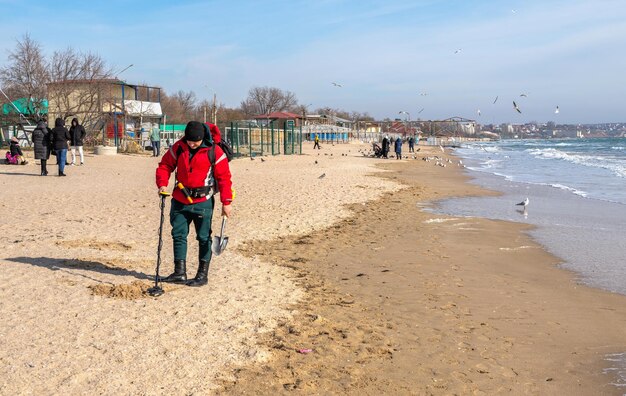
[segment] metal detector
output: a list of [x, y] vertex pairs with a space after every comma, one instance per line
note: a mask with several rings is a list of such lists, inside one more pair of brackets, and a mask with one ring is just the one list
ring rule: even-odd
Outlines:
[[161, 200], [160, 206], [161, 214], [160, 218], [159, 235], [157, 257], [156, 271], [155, 280], [155, 285], [151, 288], [147, 289], [150, 296], [156, 297], [160, 296], [164, 294], [164, 290], [159, 286], [159, 272], [161, 259], [162, 239], [162, 234], [164, 219], [165, 200], [171, 193], [164, 191], [159, 193]]

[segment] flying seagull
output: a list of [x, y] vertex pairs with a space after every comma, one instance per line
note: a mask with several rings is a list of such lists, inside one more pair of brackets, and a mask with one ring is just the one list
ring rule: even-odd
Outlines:
[[524, 201], [521, 202], [516, 204], [516, 206], [523, 206], [525, 209], [528, 205], [529, 203], [529, 199], [527, 196]]
[[338, 87], [342, 87], [342, 85], [338, 83], [334, 82], [332, 82], [332, 85]]
[[423, 113], [421, 112], [425, 109], [423, 107], [422, 109], [418, 111], [418, 114]]
[[527, 97], [527, 94], [523, 93], [519, 95], [521, 96], [519, 97]]
[[559, 106], [556, 106], [556, 108], [554, 112], [555, 114], [559, 114], [560, 110], [559, 111]]
[[456, 50], [455, 49], [454, 54], [457, 54], [461, 52], [462, 50], [462, 48], [460, 48]]
[[481, 116], [481, 112], [479, 108], [477, 111], [478, 116]]
[[515, 101], [513, 101], [513, 106], [516, 111], [521, 114], [522, 113]]
[[493, 102], [494, 105], [497, 101], [498, 99], [498, 96], [496, 96]]
[[429, 93], [422, 92], [421, 91], [419, 95], [422, 96], [427, 96], [428, 94]]

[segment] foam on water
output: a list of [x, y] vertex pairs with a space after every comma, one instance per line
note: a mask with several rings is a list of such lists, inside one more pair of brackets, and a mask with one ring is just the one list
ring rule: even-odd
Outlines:
[[626, 177], [626, 164], [622, 161], [612, 159], [605, 156], [579, 155], [570, 154], [553, 148], [546, 148], [542, 149], [528, 149], [527, 152], [535, 157], [543, 159], [554, 159], [568, 161], [580, 165], [608, 169], [614, 172], [615, 175], [621, 177]]

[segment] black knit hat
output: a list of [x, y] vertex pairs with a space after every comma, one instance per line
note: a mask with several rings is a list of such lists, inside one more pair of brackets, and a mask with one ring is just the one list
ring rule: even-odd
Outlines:
[[185, 132], [185, 140], [190, 141], [200, 141], [204, 139], [205, 133], [205, 128], [203, 124], [197, 121], [191, 121], [186, 125]]

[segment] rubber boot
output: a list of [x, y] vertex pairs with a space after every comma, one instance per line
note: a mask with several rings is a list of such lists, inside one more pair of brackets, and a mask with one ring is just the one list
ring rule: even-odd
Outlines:
[[208, 279], [209, 261], [200, 260], [198, 270], [195, 278], [187, 282], [187, 286], [198, 287], [206, 285], [208, 283]]
[[166, 277], [159, 277], [159, 281], [163, 282], [176, 283], [184, 283], [187, 281], [186, 268], [186, 260], [175, 260], [174, 263], [175, 268], [173, 273]]

